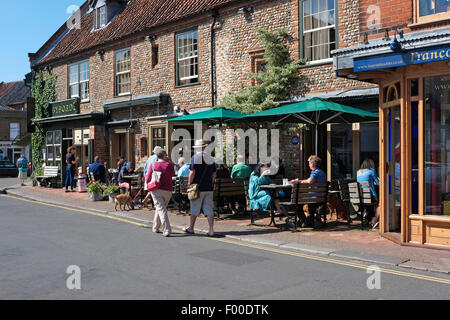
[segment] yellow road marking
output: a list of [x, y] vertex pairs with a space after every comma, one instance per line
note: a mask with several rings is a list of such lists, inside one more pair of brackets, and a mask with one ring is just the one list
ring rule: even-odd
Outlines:
[[[324, 257], [316, 256], [294, 252], [286, 250], [267, 247], [260, 246], [260, 245], [245, 243], [239, 241], [226, 239], [210, 238], [206, 238], [209, 240], [214, 240], [220, 242], [243, 246], [266, 251], [287, 255], [298, 257], [306, 259], [336, 264], [345, 266], [367, 270], [370, 266], [357, 263], [340, 260]], [[384, 268], [379, 268], [381, 272], [389, 274], [412, 278], [436, 282], [446, 284], [450, 284], [450, 279], [447, 279], [422, 275], [411, 273], [393, 270]]]
[[[311, 255], [289, 251], [287, 250], [265, 247], [259, 245], [247, 243], [235, 240], [215, 238], [207, 238], [205, 239], [246, 247], [248, 247], [265, 251], [287, 255], [293, 256], [306, 259], [330, 263], [340, 265], [356, 268], [367, 270], [370, 267], [367, 265], [324, 257]], [[39, 204], [51, 207], [59, 208], [75, 212], [80, 212], [95, 216], [102, 217], [142, 227], [147, 227], [148, 225], [121, 218], [82, 209], [77, 209], [59, 205], [50, 204], [34, 200], [30, 200], [9, 195], [0, 195], [0, 197], [6, 197], [22, 201]], [[383, 268], [379, 268], [382, 273], [384, 273], [423, 280], [446, 284], [450, 284], [450, 279], [441, 278], [399, 271]]]
[[95, 216], [102, 217], [110, 219], [117, 221], [124, 222], [138, 226], [143, 227], [147, 226], [147, 225], [118, 217], [113, 216], [99, 213], [97, 212], [81, 209], [72, 208], [64, 206], [46, 203], [35, 200], [31, 200], [18, 197], [9, 195], [1, 195], [1, 197], [5, 197], [14, 199], [26, 202], [35, 203], [51, 207], [58, 208], [75, 212], [80, 212]]

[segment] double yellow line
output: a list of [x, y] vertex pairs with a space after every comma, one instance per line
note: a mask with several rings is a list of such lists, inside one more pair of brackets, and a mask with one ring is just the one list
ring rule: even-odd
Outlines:
[[[329, 263], [366, 270], [371, 266], [358, 263], [339, 260], [321, 256], [316, 256], [280, 249], [267, 247], [255, 244], [247, 243], [241, 241], [219, 238], [206, 238], [206, 239], [229, 244], [261, 250], [269, 252], [292, 256], [305, 259]], [[19, 197], [8, 195], [0, 195], [0, 197], [6, 197], [21, 201], [33, 203], [75, 212], [80, 212], [99, 217], [102, 217], [142, 227], [149, 227], [146, 224], [135, 222], [131, 220], [95, 212], [87, 210], [71, 208], [66, 206], [51, 204], [34, 200], [30, 200]], [[447, 279], [405, 272], [383, 268], [379, 268], [380, 272], [393, 275], [429, 281], [450, 285], [450, 279]]]

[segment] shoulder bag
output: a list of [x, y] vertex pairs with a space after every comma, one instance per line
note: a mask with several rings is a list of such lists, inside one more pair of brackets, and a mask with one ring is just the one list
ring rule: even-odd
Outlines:
[[155, 170], [155, 163], [152, 163], [152, 177], [150, 182], [148, 185], [148, 191], [154, 191], [160, 188], [160, 181], [162, 172], [159, 172]]
[[197, 200], [200, 196], [200, 192], [199, 187], [203, 180], [207, 171], [208, 171], [208, 166], [205, 162], [206, 165], [201, 178], [198, 184], [191, 184], [187, 190], [188, 198], [188, 199], [192, 201]]

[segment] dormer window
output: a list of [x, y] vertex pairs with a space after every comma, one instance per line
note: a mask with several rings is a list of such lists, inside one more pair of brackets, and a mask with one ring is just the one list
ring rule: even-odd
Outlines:
[[107, 22], [107, 10], [106, 5], [105, 5], [98, 8], [94, 9], [94, 30], [97, 30], [102, 28], [106, 26]]

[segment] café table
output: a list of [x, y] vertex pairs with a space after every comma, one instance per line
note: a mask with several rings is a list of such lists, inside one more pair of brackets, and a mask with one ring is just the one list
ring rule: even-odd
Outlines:
[[261, 185], [260, 188], [264, 190], [268, 190], [270, 194], [271, 198], [270, 210], [271, 218], [269, 225], [270, 226], [275, 225], [273, 226], [277, 227], [275, 220], [276, 217], [281, 217], [285, 215], [275, 215], [274, 210], [274, 202], [277, 198], [277, 190], [288, 189], [292, 189], [294, 185], [290, 184], [270, 184], [268, 185]]
[[142, 177], [140, 176], [142, 175], [136, 174], [132, 175], [126, 175], [122, 176], [123, 181], [129, 184], [130, 188], [128, 190], [129, 195], [132, 196], [131, 188], [133, 180], [134, 181], [140, 181], [138, 180]]

